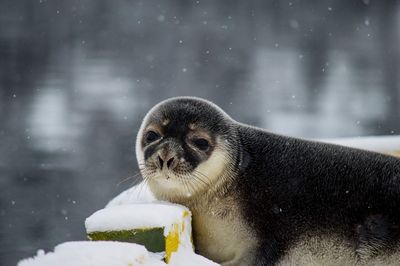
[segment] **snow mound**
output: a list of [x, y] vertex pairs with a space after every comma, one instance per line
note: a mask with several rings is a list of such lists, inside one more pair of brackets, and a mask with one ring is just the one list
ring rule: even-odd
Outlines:
[[166, 264], [160, 260], [150, 255], [148, 251], [143, 246], [131, 243], [116, 242], [108, 241], [97, 241], [93, 242], [85, 241], [78, 241], [74, 242], [66, 242], [55, 247], [54, 252], [50, 252], [46, 254], [42, 250], [38, 252], [37, 256], [20, 261], [17, 266], [94, 266], [92, 265], [101, 266], [161, 266]]
[[146, 182], [142, 182], [137, 185], [129, 189], [124, 191], [110, 201], [106, 206], [106, 207], [110, 207], [128, 204], [135, 203], [145, 203], [157, 201], [156, 199], [150, 190]]
[[186, 207], [179, 205], [165, 202], [155, 202], [153, 203], [140, 203], [115, 206], [99, 210], [86, 219], [85, 224], [87, 233], [102, 231], [106, 231], [127, 230], [139, 228], [160, 227], [165, 227], [165, 233], [169, 233], [169, 228], [174, 224], [181, 223], [183, 212], [190, 212]]

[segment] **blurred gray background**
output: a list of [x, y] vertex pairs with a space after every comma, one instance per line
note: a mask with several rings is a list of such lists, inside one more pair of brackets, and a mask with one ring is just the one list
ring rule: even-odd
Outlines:
[[121, 181], [137, 172], [134, 142], [141, 119], [149, 108], [159, 101], [171, 96], [188, 95], [204, 97], [220, 105], [235, 119], [284, 134], [311, 138], [398, 134], [400, 129], [399, 116], [400, 12], [398, 0], [316, 0], [306, 1], [294, 0], [210, 1], [202, 0], [144, 1], [70, 0], [66, 1], [26, 0], [0, 0], [0, 265], [14, 265], [18, 259], [33, 255], [39, 247], [48, 250], [62, 241], [85, 239], [84, 219], [114, 196], [131, 186], [134, 180]]

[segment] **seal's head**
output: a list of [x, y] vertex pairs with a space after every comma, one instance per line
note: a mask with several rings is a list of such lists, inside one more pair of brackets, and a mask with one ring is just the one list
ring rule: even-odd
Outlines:
[[136, 154], [142, 175], [157, 198], [171, 201], [190, 198], [214, 192], [224, 186], [232, 175], [234, 160], [235, 162], [236, 132], [233, 120], [215, 104], [201, 99], [189, 97], [181, 97], [166, 100], [153, 107], [145, 117], [138, 134], [136, 144]]

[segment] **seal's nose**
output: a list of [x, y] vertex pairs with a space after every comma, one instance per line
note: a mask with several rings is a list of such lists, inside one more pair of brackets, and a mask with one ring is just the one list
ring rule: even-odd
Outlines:
[[[174, 154], [169, 153], [165, 153], [159, 152], [157, 158], [158, 162], [157, 165], [161, 171], [166, 165], [167, 169], [172, 170], [177, 166], [177, 161]], [[166, 164], [163, 163], [167, 162], [166, 163]]]
[[172, 170], [173, 165], [174, 167], [173, 161], [174, 163], [174, 157], [170, 158], [167, 162], [167, 167]]
[[163, 161], [164, 163], [163, 158], [162, 160], [160, 156], [158, 156], [158, 159], [159, 165], [158, 165], [161, 170], [163, 167]]

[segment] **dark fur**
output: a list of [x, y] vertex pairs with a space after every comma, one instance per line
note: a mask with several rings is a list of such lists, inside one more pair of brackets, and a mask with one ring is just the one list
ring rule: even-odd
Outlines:
[[256, 260], [259, 265], [272, 265], [278, 261], [298, 238], [306, 234], [323, 234], [341, 236], [354, 246], [354, 252], [359, 255], [360, 259], [381, 254], [387, 254], [399, 241], [400, 209], [400, 159], [391, 156], [340, 146], [310, 141], [278, 135], [233, 121], [214, 106], [203, 100], [192, 98], [181, 98], [168, 101], [160, 106], [161, 115], [183, 123], [173, 127], [186, 127], [188, 122], [195, 122], [212, 132], [229, 140], [229, 146], [236, 172], [234, 180], [228, 190], [235, 195], [246, 223], [254, 230], [259, 243]]
[[[273, 264], [280, 258], [295, 240], [303, 234], [311, 233], [324, 233], [342, 236], [359, 248], [370, 248], [371, 255], [386, 251], [399, 240], [400, 209], [400, 160], [393, 157], [371, 152], [334, 145], [308, 141], [272, 134], [259, 129], [238, 125], [237, 130], [241, 140], [240, 152], [244, 160], [249, 162], [240, 172], [237, 177], [236, 188], [240, 195], [240, 203], [249, 224], [257, 231], [257, 236], [264, 242], [259, 247], [259, 255], [264, 258], [265, 265]], [[375, 239], [376, 244], [373, 249], [370, 244]], [[375, 222], [377, 226], [370, 226], [371, 222]]]

